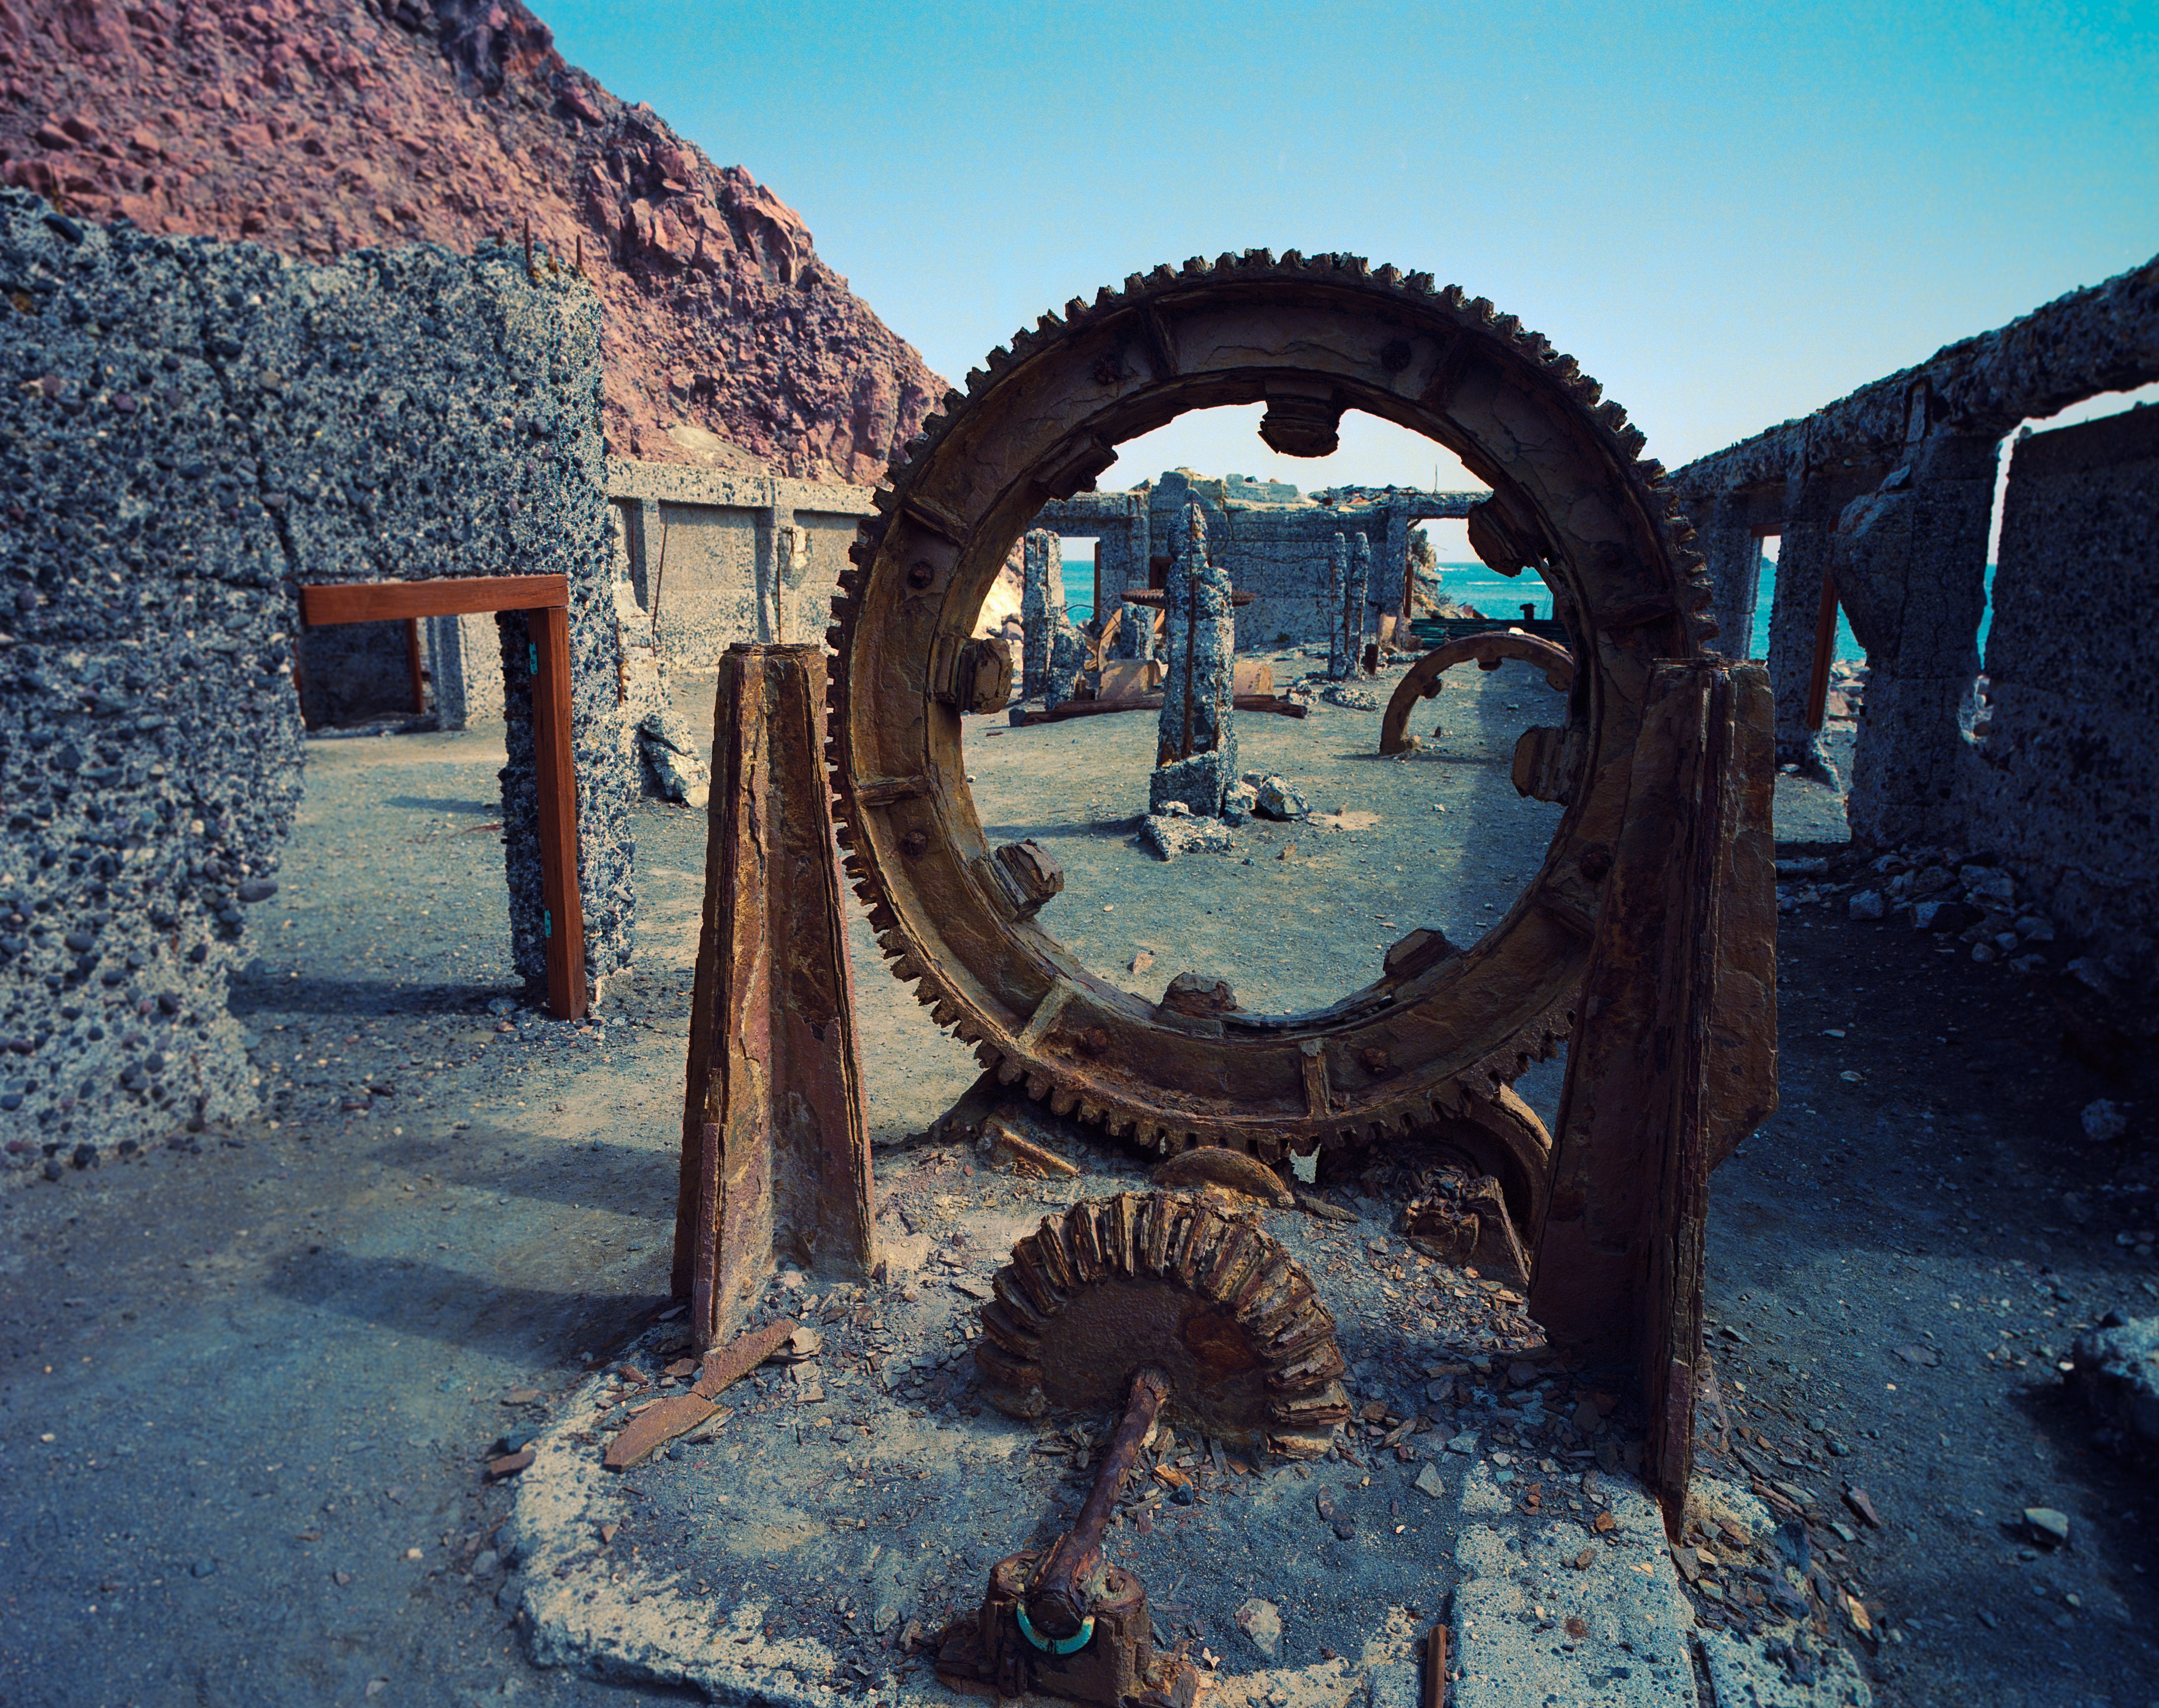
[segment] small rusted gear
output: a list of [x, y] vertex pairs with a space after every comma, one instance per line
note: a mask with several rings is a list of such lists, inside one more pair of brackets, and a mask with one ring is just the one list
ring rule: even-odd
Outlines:
[[[1549, 1136], [1506, 1088], [1566, 1038], [1609, 849], [1625, 816], [1628, 767], [1653, 660], [1691, 655], [1709, 634], [1710, 587], [1660, 465], [1639, 458], [1644, 437], [1572, 360], [1481, 298], [1354, 257], [1252, 252], [1156, 270], [1043, 318], [952, 392], [890, 471], [836, 597], [829, 746], [847, 867], [894, 973], [1008, 1085], [1161, 1152], [1216, 1143], [1266, 1158], [1421, 1131], [1452, 1142], [1503, 1183], [1519, 1226], [1533, 1229], [1541, 1214]], [[1304, 1014], [1188, 1017], [1149, 1003], [1088, 970], [1015, 889], [986, 838], [966, 780], [960, 722], [991, 675], [971, 633], [988, 587], [1043, 503], [1091, 488], [1120, 444], [1195, 408], [1265, 401], [1274, 437], [1318, 446], [1343, 409], [1357, 407], [1435, 438], [1494, 489], [1482, 531], [1543, 575], [1576, 639], [1568, 723], [1581, 770], [1544, 867], [1502, 921], [1465, 953], [1434, 957], [1399, 947], [1375, 982], [1325, 1009]]]
[[1193, 1195], [1154, 1192], [1080, 1202], [1017, 1242], [983, 1310], [976, 1354], [986, 1401], [1019, 1418], [1121, 1410], [1136, 1369], [1152, 1365], [1169, 1379], [1167, 1416], [1228, 1442], [1307, 1457], [1324, 1452], [1333, 1427], [1350, 1416], [1333, 1318], [1300, 1266], [1248, 1216], [1225, 1215]]

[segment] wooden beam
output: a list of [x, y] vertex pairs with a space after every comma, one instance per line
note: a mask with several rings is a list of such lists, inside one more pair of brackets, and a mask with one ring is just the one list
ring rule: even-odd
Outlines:
[[425, 581], [306, 586], [300, 589], [302, 619], [310, 628], [346, 624], [567, 607], [568, 595], [566, 575], [451, 577]]
[[[546, 606], [530, 610], [527, 621], [534, 660], [532, 702], [550, 1011], [560, 1019], [577, 1019], [585, 1013], [584, 926], [579, 877], [577, 801], [571, 718], [572, 689], [567, 608]], [[562, 581], [561, 577], [519, 579]]]

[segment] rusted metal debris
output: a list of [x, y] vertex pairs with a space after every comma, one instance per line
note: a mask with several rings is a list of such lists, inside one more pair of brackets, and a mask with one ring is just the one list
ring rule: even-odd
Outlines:
[[707, 1421], [717, 1413], [717, 1396], [728, 1386], [779, 1351], [800, 1329], [793, 1319], [783, 1319], [743, 1335], [706, 1358], [698, 1381], [687, 1393], [663, 1399], [639, 1413], [610, 1441], [602, 1461], [608, 1470], [629, 1469], [668, 1441]]
[[[894, 973], [1010, 1087], [1162, 1152], [1212, 1143], [1276, 1159], [1443, 1125], [1490, 1127], [1487, 1170], [1505, 1182], [1510, 1203], [1540, 1197], [1548, 1138], [1538, 1126], [1524, 1155], [1512, 1115], [1494, 1115], [1491, 1094], [1564, 1042], [1626, 784], [1649, 660], [1691, 655], [1706, 634], [1709, 591], [1654, 465], [1638, 461], [1642, 439], [1572, 363], [1481, 301], [1354, 259], [1255, 253], [1138, 277], [1022, 336], [934, 417], [878, 502], [835, 600], [832, 759], [848, 865]], [[1575, 625], [1585, 683], [1573, 696], [1570, 732], [1538, 786], [1567, 789], [1574, 805], [1526, 895], [1473, 955], [1390, 970], [1330, 1009], [1296, 1017], [1222, 1015], [1212, 1024], [1136, 1002], [1054, 942], [1055, 903], [1023, 918], [979, 870], [991, 856], [966, 780], [962, 713], [983, 703], [970, 648], [981, 602], [1036, 503], [1088, 488], [1123, 441], [1193, 407], [1265, 401], [1270, 433], [1299, 445], [1328, 443], [1344, 408], [1364, 407], [1456, 448], [1494, 488], [1484, 534], [1541, 573]]]
[[1529, 1308], [1554, 1343], [1596, 1356], [1630, 1355], [1649, 1405], [1650, 1433], [1644, 1473], [1677, 1538], [1691, 1467], [1694, 1384], [1701, 1354], [1702, 1271], [1709, 1169], [1775, 1108], [1775, 1038], [1773, 704], [1764, 667], [1694, 660], [1654, 666], [1622, 828], [1600, 914], [1561, 1101], [1549, 1209], [1539, 1239]]
[[819, 763], [826, 666], [819, 647], [736, 644], [722, 658], [718, 675], [706, 892], [693, 996], [672, 1281], [675, 1296], [689, 1299], [692, 1342], [702, 1349], [724, 1339], [738, 1319], [742, 1301], [783, 1255], [805, 1269], [865, 1277], [875, 1261], [871, 1166], [862, 1107], [851, 975], [826, 784]]
[[1156, 1186], [1170, 1189], [1219, 1188], [1283, 1209], [1295, 1208], [1296, 1196], [1272, 1168], [1245, 1153], [1219, 1146], [1204, 1146], [1183, 1152], [1157, 1166], [1152, 1177]]
[[1409, 748], [1408, 722], [1418, 702], [1436, 698], [1442, 690], [1443, 672], [1455, 665], [1474, 660], [1481, 670], [1491, 671], [1509, 659], [1527, 663], [1544, 671], [1548, 686], [1562, 693], [1571, 692], [1575, 675], [1573, 657], [1566, 650], [1536, 637], [1496, 630], [1466, 636], [1442, 644], [1419, 656], [1393, 691], [1383, 717], [1379, 751], [1383, 754], [1397, 754]]
[[1527, 1285], [1530, 1267], [1506, 1205], [1500, 1183], [1494, 1177], [1473, 1175], [1463, 1168], [1444, 1166], [1426, 1172], [1419, 1196], [1406, 1208], [1403, 1227], [1407, 1243], [1421, 1253], [1452, 1264], [1476, 1266], [1480, 1276], [1505, 1281], [1511, 1285]]
[[978, 1613], [945, 1628], [935, 1663], [940, 1679], [955, 1690], [1012, 1698], [1030, 1691], [1115, 1707], [1193, 1704], [1200, 1679], [1188, 1659], [1155, 1649], [1144, 1584], [1102, 1558], [1102, 1544], [1125, 1483], [1159, 1421], [1184, 1423], [1215, 1440], [1310, 1455], [1323, 1451], [1334, 1425], [1349, 1415], [1331, 1318], [1302, 1271], [1248, 1216], [1223, 1214], [1205, 1201], [1167, 1193], [1084, 1202], [1018, 1242], [983, 1312], [976, 1356], [990, 1402], [1017, 1416], [1121, 1409], [1123, 1416], [1080, 1514], [1048, 1550], [1024, 1550], [997, 1563]]

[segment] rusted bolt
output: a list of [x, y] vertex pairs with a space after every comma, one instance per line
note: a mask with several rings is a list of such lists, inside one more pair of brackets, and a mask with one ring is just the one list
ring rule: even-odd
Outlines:
[[1369, 1047], [1361, 1051], [1360, 1059], [1366, 1070], [1375, 1077], [1384, 1077], [1393, 1072], [1393, 1065], [1387, 1052], [1379, 1048]]
[[1078, 1033], [1072, 1038], [1074, 1047], [1083, 1053], [1091, 1057], [1100, 1056], [1109, 1048], [1110, 1039], [1105, 1029], [1096, 1026]]
[[1593, 844], [1582, 850], [1577, 858], [1577, 867], [1584, 877], [1592, 882], [1601, 882], [1609, 872], [1612, 864], [1612, 857], [1608, 850], [1602, 845]]
[[1096, 384], [1105, 386], [1111, 386], [1117, 384], [1122, 376], [1121, 365], [1115, 356], [1105, 355], [1097, 361], [1093, 370], [1093, 377]]
[[926, 560], [919, 560], [909, 567], [906, 576], [908, 585], [916, 591], [926, 590], [935, 580], [935, 572], [932, 565]]
[[929, 847], [929, 837], [919, 829], [905, 831], [899, 839], [898, 846], [901, 852], [907, 858], [912, 859], [920, 857]]
[[1390, 374], [1400, 373], [1410, 365], [1412, 355], [1411, 347], [1406, 342], [1397, 339], [1385, 344], [1380, 354], [1380, 364], [1384, 370]]

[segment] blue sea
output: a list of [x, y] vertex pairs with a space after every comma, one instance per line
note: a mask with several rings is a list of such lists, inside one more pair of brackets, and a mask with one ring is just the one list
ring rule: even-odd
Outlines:
[[[1442, 593], [1494, 618], [1517, 618], [1524, 603], [1535, 603], [1535, 617], [1547, 619], [1553, 613], [1550, 591], [1532, 574], [1513, 579], [1499, 577], [1482, 564], [1444, 564], [1440, 565]], [[1086, 621], [1092, 614], [1094, 562], [1067, 559], [1064, 563], [1064, 580], [1069, 612], [1074, 621]], [[1749, 657], [1766, 660], [1774, 593], [1775, 565], [1765, 562], [1761, 580]], [[1839, 609], [1834, 655], [1839, 660], [1864, 660], [1865, 652], [1852, 633], [1844, 612]], [[1995, 567], [1989, 565], [1986, 576], [1990, 606], [1981, 622], [1979, 638], [1982, 655], [1991, 619], [1991, 595]]]

